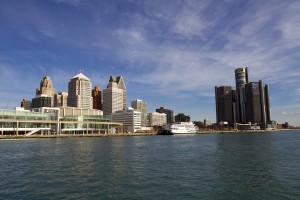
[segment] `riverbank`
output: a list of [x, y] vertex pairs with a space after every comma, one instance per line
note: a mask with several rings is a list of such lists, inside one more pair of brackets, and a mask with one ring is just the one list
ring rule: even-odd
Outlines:
[[[128, 133], [108, 134], [65, 134], [45, 135], [33, 135], [29, 136], [19, 135], [0, 135], [0, 140], [3, 139], [24, 139], [43, 138], [63, 138], [82, 137], [107, 137], [126, 136], [153, 136], [158, 134], [156, 132], [152, 132], [150, 133]], [[202, 130], [197, 132], [196, 134], [226, 134], [245, 133], [262, 133], [267, 132], [286, 131], [292, 131], [297, 129], [279, 129], [277, 130], [238, 130], [240, 131], [232, 130], [225, 131], [211, 130]]]
[[41, 138], [62, 138], [81, 137], [105, 137], [124, 136], [149, 136], [156, 135], [156, 133], [119, 133], [117, 134], [66, 134], [48, 135], [33, 135], [29, 136], [19, 135], [0, 135], [0, 139], [24, 139]]

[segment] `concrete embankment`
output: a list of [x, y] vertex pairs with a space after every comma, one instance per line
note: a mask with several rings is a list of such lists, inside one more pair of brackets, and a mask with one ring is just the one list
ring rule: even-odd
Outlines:
[[19, 135], [0, 135], [0, 139], [23, 139], [40, 138], [62, 138], [81, 137], [98, 137], [123, 136], [147, 136], [156, 135], [156, 133], [119, 133], [117, 134], [62, 134], [44, 135], [33, 135], [29, 136]]

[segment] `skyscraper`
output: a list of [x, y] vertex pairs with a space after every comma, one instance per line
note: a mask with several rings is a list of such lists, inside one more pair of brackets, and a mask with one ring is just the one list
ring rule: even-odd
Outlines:
[[56, 89], [54, 89], [52, 85], [52, 81], [50, 77], [46, 74], [43, 78], [40, 83], [40, 87], [36, 89], [36, 98], [39, 98], [42, 94], [44, 98], [45, 96], [45, 95], [51, 99], [50, 106], [53, 107], [54, 107], [55, 96], [56, 94]]
[[249, 82], [248, 77], [248, 68], [237, 68], [235, 72], [236, 90], [232, 90], [231, 86], [227, 86], [215, 87], [216, 111], [217, 123], [223, 122], [233, 123], [234, 127], [237, 127], [238, 123], [244, 124], [249, 122], [253, 124], [260, 125], [262, 129], [270, 128], [274, 128], [276, 122], [271, 120], [270, 109], [269, 90], [268, 85], [264, 85], [263, 81], [255, 82]]
[[109, 83], [106, 89], [103, 90], [103, 114], [106, 115], [110, 115], [115, 112], [120, 110], [124, 110], [123, 103], [123, 95], [124, 91], [123, 90], [118, 88], [118, 86], [116, 82], [109, 82]]
[[216, 107], [216, 120], [218, 124], [221, 122], [228, 122], [228, 124], [232, 124], [235, 123], [236, 118], [235, 111], [235, 90], [232, 90], [231, 86], [223, 86], [217, 87], [216, 85], [215, 89]]
[[268, 86], [263, 84], [263, 81], [260, 80], [259, 82], [251, 82], [246, 84], [245, 87], [246, 105], [245, 103], [246, 111], [246, 116], [247, 122], [249, 122], [257, 124], [265, 124], [270, 121], [270, 116], [269, 97]]
[[246, 68], [237, 68], [235, 71], [236, 90], [236, 112], [237, 122], [242, 123], [246, 123], [246, 119], [245, 100], [245, 84], [248, 83], [248, 69]]
[[73, 77], [70, 81], [68, 85], [68, 106], [73, 107], [81, 108], [85, 108], [92, 109], [93, 101], [91, 94], [92, 86], [92, 84], [89, 78], [87, 78], [81, 71], [80, 73]]
[[137, 99], [131, 102], [131, 107], [141, 112], [141, 125], [142, 127], [146, 127], [147, 125], [147, 103], [139, 99]]
[[101, 86], [95, 86], [93, 90], [92, 89], [93, 105], [93, 109], [102, 110], [102, 93], [100, 87]]
[[108, 88], [109, 88], [112, 82], [116, 83], [118, 89], [122, 89], [123, 91], [123, 110], [125, 110], [127, 106], [127, 92], [123, 77], [121, 76], [116, 77], [114, 76], [110, 76], [109, 83], [107, 87]]

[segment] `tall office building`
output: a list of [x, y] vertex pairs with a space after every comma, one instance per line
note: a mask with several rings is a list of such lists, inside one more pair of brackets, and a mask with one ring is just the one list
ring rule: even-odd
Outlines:
[[111, 83], [116, 83], [118, 89], [122, 89], [123, 91], [123, 110], [125, 110], [127, 106], [127, 92], [123, 77], [121, 76], [116, 77], [112, 76], [110, 76], [109, 83], [107, 87], [107, 88], [111, 87], [111, 85], [110, 87]]
[[265, 129], [268, 128], [274, 128], [276, 122], [271, 120], [270, 109], [269, 90], [268, 85], [264, 85], [263, 81], [255, 82], [249, 82], [248, 77], [248, 72], [247, 68], [239, 68], [235, 70], [236, 90], [232, 90], [230, 86], [215, 87], [216, 111], [217, 123], [223, 122], [233, 123], [235, 128], [238, 123], [244, 124], [249, 123], [261, 125], [261, 128]]
[[141, 125], [142, 127], [146, 127], [147, 125], [147, 103], [139, 99], [137, 99], [131, 102], [131, 107], [141, 112]]
[[93, 105], [93, 99], [91, 95], [92, 85], [92, 84], [89, 78], [87, 78], [84, 74], [80, 72], [80, 73], [73, 77], [70, 81], [68, 85], [68, 98], [67, 103], [69, 107], [85, 108], [92, 109]]
[[103, 111], [104, 115], [110, 115], [115, 112], [120, 110], [124, 110], [123, 103], [123, 95], [124, 91], [123, 90], [118, 88], [118, 86], [116, 82], [109, 82], [108, 86], [107, 88], [103, 90]]
[[169, 124], [174, 123], [175, 119], [174, 121], [174, 111], [172, 110], [170, 110], [164, 107], [160, 107], [159, 109], [156, 109], [156, 112], [161, 113], [165, 113], [167, 116], [167, 123]]
[[93, 109], [102, 110], [102, 95], [101, 91], [100, 86], [95, 86], [93, 90], [92, 89], [93, 105]]
[[263, 81], [260, 80], [259, 82], [251, 82], [246, 84], [245, 87], [246, 105], [245, 103], [246, 111], [247, 115], [246, 116], [247, 122], [249, 122], [257, 124], [265, 124], [270, 121], [270, 114], [269, 97], [269, 93], [268, 86], [264, 85]]
[[246, 68], [237, 68], [235, 71], [236, 90], [236, 112], [237, 122], [242, 123], [246, 123], [246, 119], [245, 100], [245, 84], [248, 83], [248, 69]]
[[234, 89], [233, 91], [231, 86], [223, 86], [217, 87], [216, 85], [215, 90], [215, 95], [216, 101], [215, 99], [216, 107], [216, 121], [219, 125], [220, 122], [228, 122], [228, 124], [233, 124], [236, 122], [235, 103], [235, 91]]
[[52, 81], [50, 77], [46, 74], [43, 78], [40, 83], [40, 87], [36, 89], [36, 98], [39, 98], [41, 94], [42, 96], [47, 95], [45, 96], [50, 97], [51, 101], [50, 106], [53, 107], [54, 107], [55, 97], [56, 93], [56, 89], [54, 89], [52, 85]]

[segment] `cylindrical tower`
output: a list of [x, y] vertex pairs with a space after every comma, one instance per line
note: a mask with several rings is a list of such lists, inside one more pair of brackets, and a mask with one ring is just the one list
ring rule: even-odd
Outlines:
[[237, 68], [235, 71], [236, 89], [236, 110], [237, 122], [242, 123], [246, 123], [246, 119], [245, 102], [245, 84], [248, 83], [248, 69], [246, 68]]

